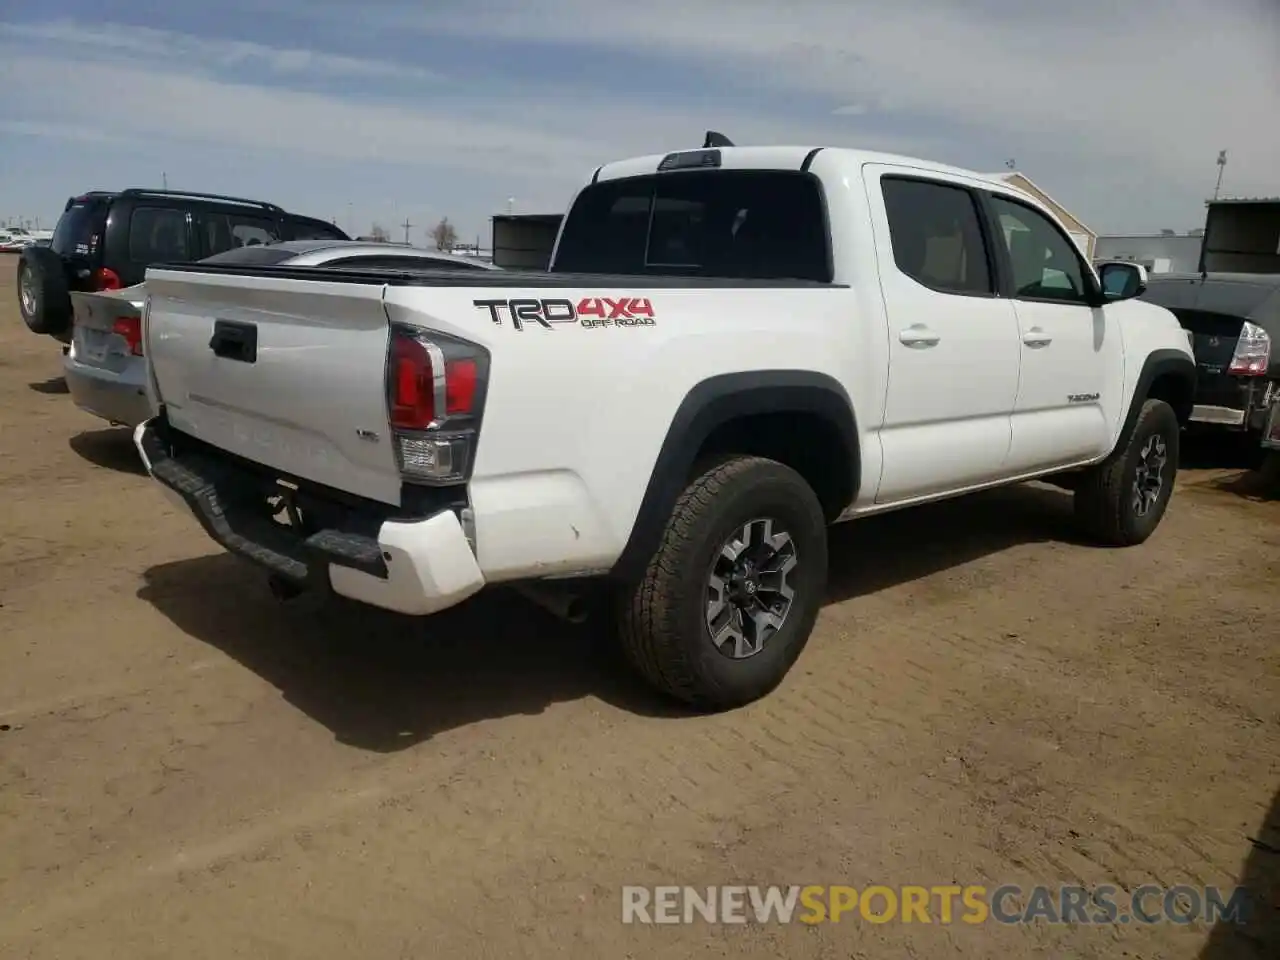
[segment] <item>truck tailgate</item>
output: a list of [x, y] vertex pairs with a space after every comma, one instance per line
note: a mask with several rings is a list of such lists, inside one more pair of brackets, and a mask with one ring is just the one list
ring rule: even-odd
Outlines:
[[150, 300], [145, 337], [155, 388], [172, 427], [226, 451], [290, 475], [396, 506], [400, 501], [400, 475], [389, 433], [384, 374], [390, 329], [383, 305], [384, 285], [374, 282], [340, 282], [154, 269], [148, 271], [146, 285]]

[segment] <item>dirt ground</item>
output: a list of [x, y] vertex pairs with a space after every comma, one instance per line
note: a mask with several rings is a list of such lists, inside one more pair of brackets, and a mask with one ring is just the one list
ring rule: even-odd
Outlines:
[[1276, 886], [1280, 831], [1280, 502], [1264, 500], [1238, 466], [1207, 461], [1183, 473], [1166, 522], [1146, 546], [1111, 552], [1074, 543], [1065, 494], [1028, 486], [838, 528], [833, 534], [832, 597], [792, 678], [768, 701], [728, 715], [693, 718], [665, 706], [617, 668], [593, 627], [566, 627], [518, 598], [491, 594], [424, 623], [360, 609], [295, 609], [274, 603], [259, 572], [224, 554], [144, 478], [127, 435], [76, 410], [63, 390], [58, 345], [27, 333], [17, 313], [12, 258], [0, 259], [0, 956], [77, 958], [628, 957], [1212, 958], [1280, 956], [1275, 899], [1243, 932], [1192, 926], [836, 924], [623, 926], [622, 884], [1165, 884]]

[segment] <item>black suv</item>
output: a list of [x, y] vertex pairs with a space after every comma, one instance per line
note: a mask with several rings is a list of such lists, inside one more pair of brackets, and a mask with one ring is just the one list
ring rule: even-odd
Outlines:
[[132, 188], [117, 192], [93, 191], [68, 199], [49, 243], [29, 246], [22, 251], [18, 268], [19, 300], [24, 321], [33, 332], [70, 340], [72, 313], [70, 291], [104, 291], [142, 283], [148, 265], [194, 261], [239, 247], [289, 240], [318, 239], [350, 240], [342, 230], [324, 220], [292, 214], [272, 204], [218, 195]]

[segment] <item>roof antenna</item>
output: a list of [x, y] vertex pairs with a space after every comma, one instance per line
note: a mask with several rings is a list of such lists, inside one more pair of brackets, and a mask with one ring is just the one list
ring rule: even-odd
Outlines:
[[707, 131], [703, 148], [712, 148], [733, 147], [734, 145], [729, 139], [722, 134], [715, 131]]

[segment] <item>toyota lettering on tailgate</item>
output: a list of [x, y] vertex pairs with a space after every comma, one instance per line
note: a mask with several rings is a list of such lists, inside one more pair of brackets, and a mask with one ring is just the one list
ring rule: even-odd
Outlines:
[[655, 313], [650, 299], [643, 297], [601, 297], [584, 297], [576, 303], [568, 299], [539, 299], [529, 298], [473, 300], [474, 307], [487, 310], [493, 323], [502, 327], [507, 320], [516, 331], [523, 331], [527, 325], [551, 330], [564, 323], [589, 328], [617, 328], [655, 326]]

